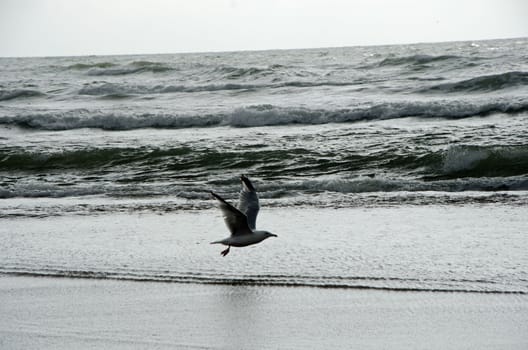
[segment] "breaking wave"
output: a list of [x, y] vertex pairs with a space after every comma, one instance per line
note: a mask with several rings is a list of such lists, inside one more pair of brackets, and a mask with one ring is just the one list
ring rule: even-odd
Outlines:
[[487, 177], [520, 175], [528, 173], [528, 146], [480, 146], [460, 145], [458, 146], [452, 146], [442, 153], [442, 166], [440, 170], [443, 174], [449, 177]]
[[83, 128], [98, 128], [108, 130], [127, 130], [143, 128], [184, 128], [222, 126], [245, 127], [274, 126], [296, 124], [320, 124], [383, 120], [409, 117], [454, 119], [479, 116], [485, 116], [497, 113], [514, 114], [528, 111], [528, 101], [521, 100], [515, 101], [498, 101], [471, 103], [463, 101], [443, 101], [421, 102], [417, 101], [401, 102], [389, 102], [352, 108], [331, 110], [287, 107], [281, 107], [270, 105], [257, 105], [242, 107], [229, 111], [198, 115], [179, 115], [160, 113], [140, 113], [128, 114], [111, 113], [81, 109], [52, 112], [30, 113], [13, 116], [0, 116], [0, 124], [12, 124], [27, 128], [46, 130], [65, 130]]
[[[300, 194], [318, 194], [328, 192], [345, 194], [383, 192], [420, 192], [427, 191], [450, 192], [477, 191], [528, 191], [528, 146], [476, 146], [456, 145], [440, 151], [429, 152], [417, 151], [404, 153], [394, 150], [375, 155], [346, 154], [344, 150], [324, 153], [302, 148], [282, 149], [255, 148], [242, 151], [183, 147], [161, 148], [135, 147], [117, 148], [91, 148], [72, 151], [36, 152], [19, 149], [0, 151], [0, 171], [23, 172], [28, 181], [10, 184], [0, 191], [0, 198], [23, 197], [59, 197], [97, 195], [103, 194], [116, 197], [155, 196], [169, 195], [189, 199], [208, 199], [207, 193], [200, 184], [165, 187], [166, 182], [175, 182], [174, 177], [180, 177], [186, 174], [222, 174], [239, 173], [249, 169], [257, 169], [261, 177], [276, 177], [276, 169], [281, 169], [281, 178], [263, 184], [259, 189], [263, 198], [278, 198]], [[56, 183], [32, 181], [31, 176], [42, 172], [53, 173], [58, 171], [81, 175], [64, 183], [60, 181]], [[372, 170], [373, 173], [350, 175], [351, 169]], [[111, 184], [102, 179], [105, 174], [118, 174]], [[214, 182], [210, 186], [221, 189], [226, 184]], [[300, 172], [311, 178], [298, 178]], [[145, 178], [158, 180], [145, 183]], [[229, 187], [222, 190], [230, 192], [234, 190]]]
[[43, 113], [36, 113], [26, 114], [14, 117], [4, 117], [0, 116], [0, 124], [13, 124], [25, 128], [44, 130], [67, 130], [83, 128], [98, 128], [106, 130], [127, 130], [143, 128], [179, 128], [200, 127], [217, 126], [221, 124], [224, 116], [220, 114], [216, 115], [192, 116], [188, 116], [184, 115], [180, 116], [161, 114], [142, 113], [134, 115], [126, 114], [121, 115], [112, 113], [108, 114], [103, 112], [94, 112], [84, 109], [76, 109], [67, 111]]
[[[277, 200], [277, 203], [268, 203], [269, 207], [278, 207], [291, 205], [317, 207], [355, 207], [359, 204], [408, 204], [439, 203], [443, 204], [462, 203], [506, 203], [527, 205], [526, 200], [515, 196], [491, 196], [498, 191], [528, 191], [528, 180], [520, 176], [493, 178], [466, 178], [447, 180], [425, 181], [383, 176], [372, 178], [362, 176], [350, 179], [326, 178], [297, 181], [277, 181], [277, 185], [267, 185], [259, 186], [261, 200]], [[165, 183], [142, 184], [146, 178], [154, 178], [155, 174], [146, 174], [141, 178], [127, 178], [121, 183], [110, 184], [87, 182], [80, 184], [55, 183], [45, 184], [34, 182], [26, 184], [18, 184], [7, 186], [0, 190], [0, 198], [60, 198], [104, 195], [109, 198], [138, 198], [171, 197], [190, 201], [182, 209], [188, 208], [196, 209], [198, 202], [209, 200], [210, 194], [201, 187], [185, 187], [173, 185], [169, 189]], [[236, 199], [238, 192], [231, 187], [224, 187], [214, 184], [214, 188], [225, 195], [227, 199]], [[361, 199], [355, 198], [332, 198], [331, 193], [348, 195], [371, 194], [378, 197]], [[489, 192], [491, 195], [479, 196], [464, 195], [457, 199], [456, 193], [472, 191]], [[444, 193], [444, 196], [425, 196], [425, 192]], [[107, 207], [90, 214], [110, 212]], [[297, 199], [296, 196], [308, 195], [305, 199]], [[85, 179], [80, 177], [73, 180], [78, 181]], [[406, 193], [398, 198], [397, 193]], [[236, 169], [239, 173], [245, 169]], [[324, 194], [330, 195], [327, 199]], [[152, 210], [158, 211], [159, 207]]]

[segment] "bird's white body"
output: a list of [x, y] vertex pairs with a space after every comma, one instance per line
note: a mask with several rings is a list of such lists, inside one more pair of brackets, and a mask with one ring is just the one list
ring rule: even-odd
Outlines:
[[248, 178], [243, 175], [241, 177], [242, 185], [242, 189], [239, 196], [239, 204], [237, 208], [230, 204], [221, 197], [213, 192], [211, 192], [212, 196], [219, 202], [219, 207], [223, 214], [225, 222], [232, 235], [222, 240], [211, 242], [211, 244], [222, 244], [229, 247], [221, 253], [224, 257], [228, 254], [231, 246], [238, 247], [242, 247], [258, 243], [269, 237], [276, 237], [276, 235], [269, 232], [255, 229], [257, 215], [260, 208], [258, 196], [254, 187]]
[[242, 247], [258, 243], [271, 236], [276, 236], [266, 231], [253, 231], [252, 233], [235, 236], [231, 236], [224, 239], [217, 241], [211, 243], [213, 244], [220, 244], [237, 247]]

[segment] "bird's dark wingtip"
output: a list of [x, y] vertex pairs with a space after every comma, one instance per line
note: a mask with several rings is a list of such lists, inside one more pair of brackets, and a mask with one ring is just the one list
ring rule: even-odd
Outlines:
[[249, 179], [246, 175], [242, 174], [240, 177], [241, 180], [245, 186], [249, 191], [255, 191], [255, 188]]
[[227, 203], [224, 198], [223, 198], [219, 195], [215, 193], [212, 191], [210, 191], [210, 193], [214, 199], [215, 199], [223, 203]]
[[212, 191], [209, 191], [210, 194], [213, 198], [218, 199], [219, 199], [219, 195], [218, 195], [211, 190]]

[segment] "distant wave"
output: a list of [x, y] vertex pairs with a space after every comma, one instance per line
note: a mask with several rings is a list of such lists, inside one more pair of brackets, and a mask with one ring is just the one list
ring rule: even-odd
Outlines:
[[70, 65], [66, 68], [69, 69], [82, 70], [92, 68], [109, 68], [114, 67], [117, 65], [115, 63], [109, 62], [100, 62], [96, 63], [78, 63]]
[[453, 119], [480, 116], [485, 116], [496, 113], [514, 114], [528, 111], [528, 100], [485, 101], [478, 103], [471, 103], [463, 101], [399, 102], [388, 102], [354, 108], [329, 110], [287, 107], [281, 107], [270, 105], [257, 105], [238, 108], [231, 111], [200, 115], [179, 115], [147, 113], [125, 114], [109, 113], [79, 109], [54, 112], [28, 112], [13, 116], [0, 116], [0, 124], [12, 124], [27, 128], [47, 130], [65, 130], [83, 128], [98, 128], [108, 130], [127, 130], [143, 128], [181, 128], [223, 126], [248, 127], [273, 126], [295, 124], [319, 124], [382, 120], [409, 117], [432, 118], [449, 118]]
[[528, 294], [527, 290], [498, 285], [494, 281], [468, 280], [420, 280], [409, 278], [373, 277], [363, 276], [351, 277], [338, 276], [261, 275], [231, 276], [218, 274], [212, 275], [197, 273], [172, 273], [168, 271], [145, 271], [131, 270], [102, 271], [47, 269], [38, 269], [30, 270], [23, 268], [10, 268], [0, 267], [0, 274], [20, 276], [66, 278], [76, 278], [106, 280], [116, 280], [140, 282], [211, 284], [221, 285], [259, 286], [280, 287], [306, 287], [332, 289], [353, 289], [382, 290], [398, 292], [442, 292], [504, 294]]
[[398, 57], [391, 57], [383, 59], [378, 65], [381, 66], [393, 66], [411, 64], [417, 64], [421, 65], [430, 63], [435, 62], [452, 60], [461, 59], [462, 57], [454, 55], [435, 55], [417, 54], [419, 55], [414, 55]]
[[104, 83], [102, 84], [87, 86], [80, 89], [78, 93], [82, 95], [98, 96], [105, 95], [132, 95], [155, 94], [174, 93], [185, 92], [187, 93], [209, 91], [236, 90], [248, 90], [265, 87], [265, 85], [253, 84], [233, 84], [229, 83], [225, 84], [213, 84], [193, 86], [189, 85], [158, 85], [154, 86], [132, 85], [125, 85], [113, 83]]
[[76, 70], [87, 70], [86, 75], [97, 76], [102, 76], [106, 75], [110, 76], [121, 75], [126, 75], [146, 72], [159, 73], [170, 71], [175, 69], [166, 64], [158, 62], [144, 61], [134, 61], [124, 65], [120, 65], [110, 62], [86, 63], [78, 63], [68, 66], [67, 69]]
[[138, 95], [155, 94], [178, 93], [212, 92], [219, 91], [242, 90], [274, 89], [291, 87], [306, 88], [313, 87], [336, 86], [353, 86], [359, 83], [358, 81], [317, 81], [313, 82], [309, 81], [290, 81], [286, 82], [266, 83], [217, 83], [198, 85], [158, 85], [152, 86], [110, 83], [100, 83], [84, 86], [78, 92], [79, 95], [97, 96], [120, 95]]
[[246, 67], [238, 67], [223, 65], [220, 66], [215, 69], [216, 72], [221, 74], [225, 79], [237, 79], [250, 77], [254, 78], [263, 77], [269, 75], [274, 74], [281, 69], [285, 67], [281, 65], [277, 64], [273, 65], [258, 67], [251, 67], [253, 66]]
[[479, 92], [494, 91], [524, 86], [528, 86], [528, 72], [523, 72], [516, 71], [512, 72], [508, 72], [499, 74], [481, 76], [452, 83], [447, 83], [436, 85], [419, 90], [419, 92], [428, 93], [449, 93], [472, 92]]
[[45, 96], [45, 94], [41, 92], [36, 90], [26, 89], [14, 89], [12, 90], [0, 90], [0, 101], [4, 101], [22, 98], [36, 97]]

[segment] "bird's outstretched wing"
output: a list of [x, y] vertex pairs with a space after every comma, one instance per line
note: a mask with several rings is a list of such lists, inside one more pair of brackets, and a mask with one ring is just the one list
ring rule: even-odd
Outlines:
[[258, 195], [254, 187], [250, 181], [246, 176], [242, 175], [241, 178], [242, 184], [242, 188], [239, 195], [239, 201], [238, 208], [242, 213], [246, 215], [248, 224], [250, 229], [255, 230], [256, 226], [256, 221], [258, 213], [260, 208]]
[[219, 202], [219, 207], [223, 214], [224, 220], [232, 236], [247, 234], [253, 233], [248, 224], [248, 220], [246, 215], [223, 199], [223, 198], [211, 191], [211, 195]]

